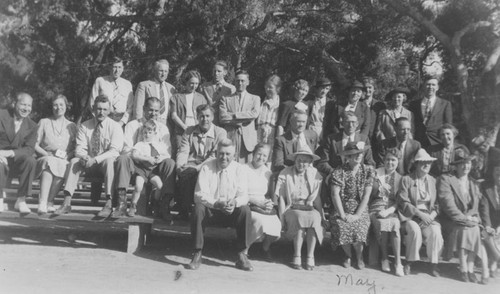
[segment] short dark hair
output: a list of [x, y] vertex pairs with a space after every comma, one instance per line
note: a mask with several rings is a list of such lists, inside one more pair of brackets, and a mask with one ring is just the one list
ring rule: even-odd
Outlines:
[[220, 61], [216, 61], [214, 65], [215, 68], [215, 66], [219, 66], [223, 67], [223, 69], [227, 71], [228, 69], [228, 65], [225, 61], [219, 60]]
[[149, 130], [155, 131], [155, 133], [157, 129], [157, 125], [154, 120], [150, 119], [151, 120], [146, 121], [143, 126], [143, 132]]
[[110, 104], [110, 101], [107, 95], [101, 94], [96, 97], [94, 102], [94, 106], [98, 104], [96, 103], [106, 103]]
[[406, 117], [400, 117], [395, 120], [395, 125], [397, 126], [402, 122], [410, 122], [410, 120]]
[[161, 103], [159, 99], [160, 98], [154, 97], [153, 96], [151, 97], [146, 98], [145, 103], [144, 101], [144, 106], [142, 107], [145, 107], [151, 103], [159, 103], [159, 104]]
[[384, 160], [385, 162], [385, 158], [389, 155], [396, 157], [399, 161], [402, 157], [402, 152], [397, 148], [386, 148], [384, 154]]
[[111, 58], [109, 64], [110, 62], [110, 66], [111, 65], [118, 63], [122, 63], [123, 64], [124, 62], [122, 58], [115, 56]]
[[213, 114], [215, 113], [214, 108], [208, 104], [201, 104], [203, 105], [199, 105], [196, 109], [196, 115], [199, 116], [203, 111], [210, 110], [212, 113]]
[[453, 125], [450, 123], [444, 123], [440, 128], [438, 131], [438, 135], [441, 136], [442, 132], [446, 129], [450, 129], [455, 137], [459, 134], [459, 132], [457, 128]]
[[245, 76], [249, 77], [249, 73], [245, 70], [242, 69], [238, 70], [235, 74], [235, 76], [242, 75], [247, 75]]
[[267, 148], [269, 149], [268, 156], [271, 149], [271, 146], [268, 144], [266, 144], [261, 142], [259, 143], [255, 146], [253, 151], [252, 154], [255, 155], [257, 151], [261, 150], [262, 149]]

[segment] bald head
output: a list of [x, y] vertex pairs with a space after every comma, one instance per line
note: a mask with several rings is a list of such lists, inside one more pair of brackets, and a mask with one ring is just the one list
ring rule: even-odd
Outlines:
[[14, 108], [14, 112], [17, 119], [23, 119], [29, 116], [32, 110], [32, 105], [33, 99], [29, 94], [22, 92], [17, 94]]

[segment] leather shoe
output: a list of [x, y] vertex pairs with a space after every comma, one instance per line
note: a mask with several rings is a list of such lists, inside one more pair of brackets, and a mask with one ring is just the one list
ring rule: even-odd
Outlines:
[[314, 269], [315, 265], [315, 261], [314, 257], [307, 257], [305, 268], [305, 270], [312, 271]]
[[301, 256], [294, 256], [291, 265], [292, 268], [298, 270], [302, 269], [302, 264], [301, 266], [302, 259], [301, 261]]
[[16, 201], [14, 208], [20, 212], [26, 214], [31, 213], [31, 211], [27, 205], [25, 201], [20, 201], [19, 197]]
[[137, 209], [136, 208], [136, 204], [132, 203], [130, 209], [129, 207], [128, 213], [127, 213], [129, 217], [134, 217], [136, 213]]
[[461, 277], [461, 281], [468, 283], [469, 281], [468, 273], [466, 272], [461, 272], [460, 279]]
[[98, 212], [97, 216], [99, 217], [106, 218], [110, 216], [112, 212], [111, 202], [112, 201], [108, 200], [103, 208]]
[[120, 204], [119, 207], [118, 207], [111, 213], [111, 217], [114, 218], [118, 218], [123, 217], [127, 215], [127, 208], [126, 204], [124, 205]]
[[202, 254], [201, 250], [195, 252], [191, 261], [187, 266], [187, 269], [193, 270], [197, 270], [200, 266], [202, 262]]
[[273, 255], [272, 257], [271, 251], [269, 248], [266, 252], [266, 250], [263, 250], [264, 254], [264, 260], [268, 262], [273, 262], [274, 260]]
[[241, 251], [238, 255], [238, 259], [239, 258], [235, 265], [236, 265], [236, 268], [247, 271], [253, 271], [253, 268], [249, 260], [248, 259], [247, 255], [242, 252]]
[[480, 284], [485, 285], [487, 285], [489, 282], [489, 278], [485, 277], [483, 277]]
[[432, 264], [431, 275], [434, 277], [440, 277], [439, 268], [438, 270], [438, 265], [436, 264]]
[[381, 268], [383, 272], [390, 272], [391, 269], [390, 268], [389, 260], [385, 259], [384, 258], [381, 262]]
[[468, 277], [470, 282], [473, 283], [477, 283], [479, 282], [475, 274], [475, 273], [468, 272]]
[[70, 205], [66, 205], [64, 204], [59, 207], [59, 208], [54, 211], [54, 214], [59, 215], [67, 214], [71, 212], [71, 207]]
[[351, 260], [350, 258], [346, 258], [343, 263], [343, 267], [346, 268], [350, 268], [351, 266]]

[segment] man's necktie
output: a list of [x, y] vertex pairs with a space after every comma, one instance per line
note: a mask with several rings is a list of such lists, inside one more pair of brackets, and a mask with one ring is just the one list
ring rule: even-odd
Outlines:
[[425, 114], [424, 114], [425, 116], [423, 121], [424, 125], [426, 125], [430, 118], [431, 114], [431, 103], [430, 99], [428, 99], [425, 107]]
[[219, 175], [218, 192], [219, 200], [223, 201], [227, 201], [229, 198], [229, 179], [227, 169], [222, 169], [224, 170], [220, 171]]
[[159, 153], [155, 147], [154, 147], [153, 143], [149, 143], [150, 147], [150, 153], [152, 157], [155, 157], [159, 155]]
[[204, 156], [205, 152], [205, 147], [204, 136], [200, 135], [198, 135], [198, 155], [202, 157]]
[[164, 82], [160, 83], [160, 113], [162, 114], [164, 113], [166, 109], [165, 104], [166, 104], [165, 99], [165, 95], [163, 87], [163, 83]]
[[91, 139], [91, 155], [95, 157], [96, 156], [100, 154], [100, 141], [101, 129], [101, 125], [102, 124], [98, 123], [95, 128], [92, 134]]

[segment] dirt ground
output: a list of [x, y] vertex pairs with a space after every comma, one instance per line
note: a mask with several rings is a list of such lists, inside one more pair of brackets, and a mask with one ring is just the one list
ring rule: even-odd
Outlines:
[[198, 271], [185, 270], [183, 265], [189, 262], [191, 253], [190, 238], [186, 228], [159, 227], [155, 229], [148, 245], [139, 254], [131, 255], [125, 253], [127, 236], [125, 227], [93, 226], [66, 226], [54, 223], [37, 226], [27, 226], [11, 220], [0, 222], [0, 293], [86, 293], [275, 293], [380, 293], [468, 293], [500, 293], [500, 278], [490, 280], [487, 286], [456, 281], [458, 274], [456, 260], [441, 265], [442, 278], [434, 278], [426, 273], [426, 264], [420, 263], [415, 267], [416, 274], [400, 278], [393, 275], [381, 272], [378, 268], [368, 268], [364, 270], [346, 269], [340, 266], [341, 254], [331, 250], [327, 240], [316, 252], [316, 268], [312, 272], [291, 269], [288, 265], [292, 255], [292, 243], [282, 239], [272, 246], [276, 262], [271, 264], [260, 260], [260, 245], [251, 247], [250, 256], [254, 268], [254, 272], [244, 272], [233, 267], [236, 255], [232, 245], [233, 230], [227, 229], [208, 229], [203, 264]]

